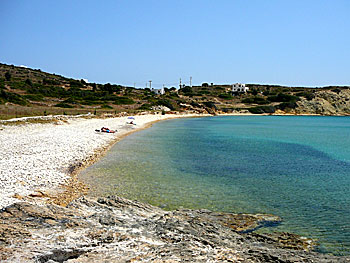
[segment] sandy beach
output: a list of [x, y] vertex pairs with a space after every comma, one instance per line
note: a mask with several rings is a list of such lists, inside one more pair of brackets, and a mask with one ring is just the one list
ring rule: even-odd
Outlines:
[[[99, 118], [80, 118], [62, 117], [54, 122], [46, 123], [30, 123], [13, 125], [4, 124], [0, 124], [0, 143], [1, 147], [0, 156], [0, 209], [17, 202], [19, 198], [26, 197], [37, 192], [48, 191], [52, 191], [62, 185], [66, 184], [71, 177], [72, 172], [76, 166], [80, 167], [84, 167], [92, 163], [114, 143], [130, 133], [147, 127], [152, 123], [157, 121], [174, 118], [203, 116], [205, 115], [190, 115], [146, 115], [136, 116], [134, 121], [135, 125], [126, 124], [129, 120], [125, 117], [97, 119]], [[117, 133], [104, 133], [94, 131], [102, 127], [107, 127], [113, 130], [117, 130]]]

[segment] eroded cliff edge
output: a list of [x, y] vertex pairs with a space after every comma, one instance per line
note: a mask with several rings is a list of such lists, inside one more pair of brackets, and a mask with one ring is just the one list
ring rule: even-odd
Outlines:
[[279, 223], [280, 218], [270, 215], [250, 215], [219, 213], [203, 210], [187, 210], [165, 211], [153, 206], [115, 196], [107, 198], [89, 199], [83, 197], [71, 202], [66, 208], [52, 204], [37, 205], [25, 202], [16, 203], [0, 211], [0, 262], [182, 262], [338, 262], [350, 262], [350, 258], [338, 257], [305, 251], [313, 247], [312, 241], [291, 234], [281, 233], [274, 235], [262, 235], [249, 231], [267, 224]]

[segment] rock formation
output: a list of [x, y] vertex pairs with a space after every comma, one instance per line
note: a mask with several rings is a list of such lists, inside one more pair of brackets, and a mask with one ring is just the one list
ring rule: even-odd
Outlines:
[[350, 115], [350, 89], [335, 89], [333, 90], [324, 90], [318, 91], [314, 93], [315, 97], [310, 100], [303, 98], [297, 102], [297, 107], [294, 111], [298, 114], [309, 114], [332, 115]]
[[165, 211], [153, 206], [115, 196], [107, 198], [89, 199], [83, 197], [71, 202], [66, 208], [52, 204], [37, 205], [25, 202], [16, 203], [3, 209], [0, 213], [0, 262], [163, 262], [350, 262], [350, 258], [338, 257], [306, 251], [312, 248], [313, 242], [295, 235], [284, 233], [278, 233], [271, 235], [263, 234], [257, 234], [251, 231], [262, 226], [279, 223], [280, 218], [270, 215], [251, 215], [220, 213], [203, 210], [185, 210]]

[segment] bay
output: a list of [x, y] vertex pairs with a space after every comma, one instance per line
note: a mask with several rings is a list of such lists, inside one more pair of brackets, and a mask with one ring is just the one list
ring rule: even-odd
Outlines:
[[283, 217], [283, 223], [277, 227], [259, 231], [286, 231], [317, 239], [320, 244], [318, 251], [349, 256], [350, 246], [350, 117], [284, 116], [220, 116], [215, 117], [179, 119], [157, 123], [150, 128], [130, 135], [114, 146], [106, 156], [83, 172], [80, 177], [92, 187], [91, 195], [101, 196], [115, 194], [170, 209], [182, 207], [196, 209], [204, 208], [216, 211], [251, 213], [270, 213]]

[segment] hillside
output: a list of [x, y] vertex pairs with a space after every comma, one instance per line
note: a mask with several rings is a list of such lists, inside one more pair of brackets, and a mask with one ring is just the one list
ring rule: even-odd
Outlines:
[[115, 84], [109, 84], [87, 83], [83, 80], [78, 80], [44, 72], [39, 69], [33, 69], [4, 64], [0, 64], [0, 119], [36, 115], [61, 114], [77, 114], [90, 112], [96, 114], [108, 113], [113, 114], [124, 112], [160, 111], [164, 110], [173, 111], [185, 111], [214, 114], [225, 113], [285, 114], [350, 115], [350, 87], [335, 87], [337, 86], [318, 88], [294, 87], [287, 87], [275, 85], [269, 85], [247, 84], [249, 92], [242, 94], [231, 94], [231, 85], [217, 85], [204, 83], [200, 86], [184, 87], [178, 90], [174, 87], [165, 88], [165, 95], [156, 95], [148, 89], [137, 89]]

